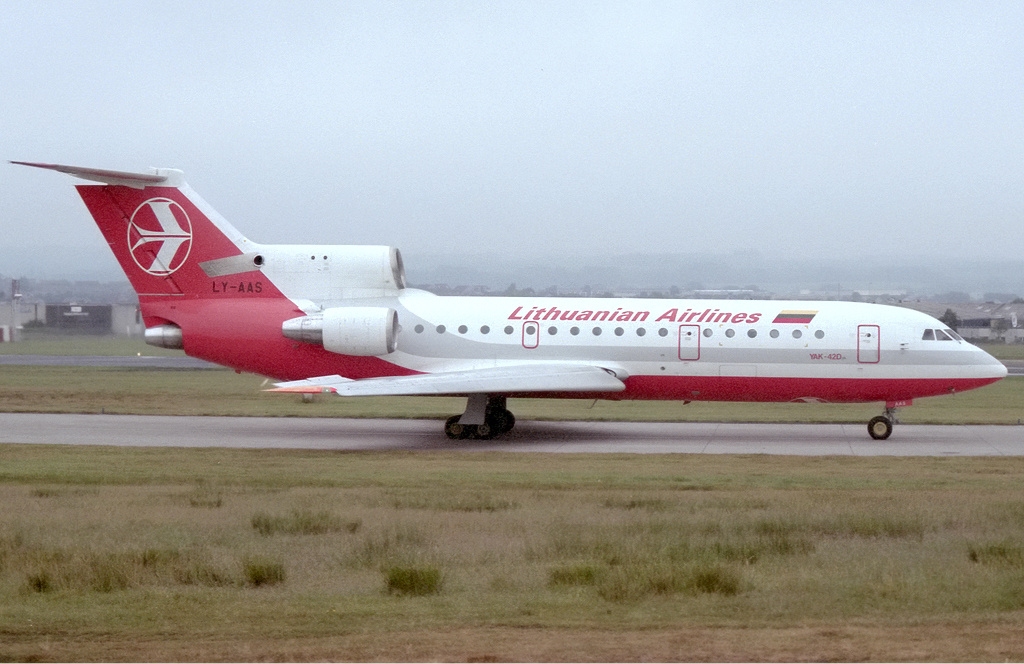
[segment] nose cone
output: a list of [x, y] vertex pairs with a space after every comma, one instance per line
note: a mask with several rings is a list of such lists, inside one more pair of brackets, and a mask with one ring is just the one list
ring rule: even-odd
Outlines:
[[986, 377], [990, 378], [994, 381], [1007, 377], [1008, 371], [1007, 367], [1001, 362], [985, 351], [980, 349], [976, 350], [978, 357], [975, 364], [984, 372]]

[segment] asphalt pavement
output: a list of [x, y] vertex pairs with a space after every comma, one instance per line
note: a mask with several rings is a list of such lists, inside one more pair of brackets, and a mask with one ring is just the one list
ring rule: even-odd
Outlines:
[[925, 425], [897, 425], [890, 439], [876, 442], [869, 437], [864, 424], [625, 423], [621, 422], [519, 422], [514, 430], [499, 439], [454, 441], [445, 438], [440, 420], [385, 419], [198, 417], [0, 413], [0, 443], [131, 446], [136, 447], [202, 447], [303, 449], [350, 451], [416, 450], [575, 453], [641, 453], [881, 456], [1024, 456], [1024, 426], [971, 425], [955, 426]]

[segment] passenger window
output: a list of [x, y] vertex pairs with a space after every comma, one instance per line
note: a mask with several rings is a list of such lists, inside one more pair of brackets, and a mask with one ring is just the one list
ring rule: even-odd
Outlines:
[[436, 329], [437, 333], [442, 334], [445, 332], [446, 328], [444, 325], [438, 325]]
[[485, 325], [480, 328], [481, 333], [483, 334], [487, 334], [491, 331], [490, 330], [489, 326]]
[[578, 335], [580, 331], [581, 330], [577, 327], [572, 327], [570, 330], [570, 334], [574, 336]]
[[469, 328], [465, 325], [460, 325], [458, 329], [459, 333], [463, 334], [467, 333], [468, 329]]
[[934, 330], [930, 329], [926, 329], [923, 334], [922, 340], [935, 340]]
[[746, 335], [750, 338], [754, 338], [758, 335], [756, 329], [749, 329]]
[[414, 329], [416, 333], [422, 333], [424, 330], [424, 326], [421, 324], [417, 324]]
[[725, 331], [725, 335], [727, 338], [731, 338], [735, 336], [735, 332], [734, 330], [730, 328]]
[[515, 329], [511, 326], [505, 326], [504, 331], [507, 335], [511, 335]]
[[773, 328], [770, 332], [770, 337], [774, 339], [778, 338], [780, 334], [778, 330]]
[[549, 335], [553, 336], [557, 334], [557, 328], [554, 326], [548, 327], [548, 331]]
[[798, 339], [802, 337], [802, 331], [798, 329], [794, 329], [792, 332], [792, 335], [794, 339]]
[[646, 332], [645, 328], [641, 328], [643, 327], [637, 329], [637, 336], [641, 337], [645, 336]]
[[823, 339], [825, 335], [824, 331], [822, 330], [816, 330], [814, 334], [815, 338], [819, 339]]
[[660, 328], [658, 332], [659, 336], [666, 337], [669, 331], [665, 328]]
[[708, 338], [710, 338], [713, 334], [713, 330], [710, 328], [705, 328], [703, 331], [703, 335]]
[[624, 332], [623, 328], [619, 327], [615, 328], [614, 332], [616, 336], [622, 336]]
[[603, 330], [599, 327], [594, 327], [593, 330], [593, 334], [596, 336], [600, 336]]

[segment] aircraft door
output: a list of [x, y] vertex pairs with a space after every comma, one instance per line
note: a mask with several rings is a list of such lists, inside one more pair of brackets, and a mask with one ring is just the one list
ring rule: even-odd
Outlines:
[[528, 321], [523, 324], [522, 333], [522, 344], [524, 348], [531, 349], [537, 348], [539, 344], [540, 334], [540, 325], [538, 322]]
[[878, 363], [880, 360], [880, 329], [878, 325], [858, 325], [857, 359], [859, 363]]
[[685, 361], [695, 361], [700, 359], [700, 325], [684, 324], [679, 326], [678, 347], [678, 359]]

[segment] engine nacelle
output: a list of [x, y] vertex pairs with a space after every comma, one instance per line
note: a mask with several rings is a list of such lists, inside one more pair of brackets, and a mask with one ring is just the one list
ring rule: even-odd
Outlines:
[[378, 356], [393, 353], [397, 349], [398, 325], [397, 313], [394, 309], [382, 307], [337, 307], [326, 309], [321, 313], [290, 319], [283, 323], [282, 332], [285, 337], [303, 342], [321, 345], [327, 350], [334, 353], [357, 356]]
[[158, 347], [173, 349], [183, 349], [183, 337], [181, 328], [173, 324], [164, 324], [144, 329], [144, 339], [147, 344]]
[[334, 302], [345, 299], [379, 297], [393, 295], [405, 287], [405, 270], [400, 252], [395, 247], [350, 245], [261, 245], [252, 252], [237, 257], [204, 263], [204, 268], [210, 273], [220, 273], [224, 270], [260, 270], [283, 292], [301, 293], [302, 298], [317, 302]]

